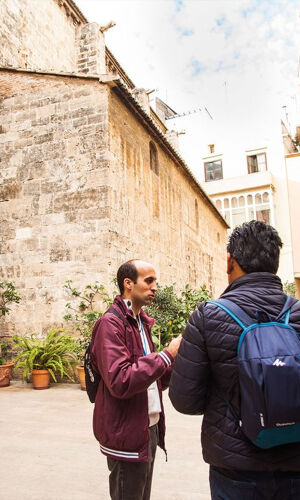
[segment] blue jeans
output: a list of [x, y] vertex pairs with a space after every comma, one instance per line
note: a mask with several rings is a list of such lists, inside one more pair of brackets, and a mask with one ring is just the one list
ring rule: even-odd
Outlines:
[[238, 478], [238, 473], [235, 474], [235, 480], [215, 470], [211, 466], [209, 480], [210, 478], [211, 500], [300, 500], [300, 471], [294, 475], [291, 473], [264, 472], [252, 473], [243, 473], [241, 470], [241, 479]]

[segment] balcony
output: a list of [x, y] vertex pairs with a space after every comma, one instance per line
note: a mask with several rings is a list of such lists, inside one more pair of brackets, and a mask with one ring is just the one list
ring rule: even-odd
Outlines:
[[260, 189], [264, 187], [273, 187], [273, 181], [272, 174], [268, 171], [260, 172], [238, 176], [230, 178], [226, 178], [214, 181], [207, 182], [203, 182], [202, 186], [206, 192], [210, 196], [219, 195], [228, 193], [232, 193], [251, 190], [254, 189]]

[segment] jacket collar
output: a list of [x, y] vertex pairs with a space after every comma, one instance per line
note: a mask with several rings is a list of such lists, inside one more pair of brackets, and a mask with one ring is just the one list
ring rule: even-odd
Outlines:
[[[120, 295], [117, 295], [114, 300], [114, 305], [116, 305], [127, 318], [135, 319], [134, 315], [132, 310], [127, 307], [124, 301]], [[147, 324], [151, 328], [155, 322], [154, 318], [147, 316], [145, 312], [141, 308], [140, 315], [142, 322]]]
[[247, 286], [250, 284], [255, 285], [256, 289], [263, 288], [261, 289], [270, 287], [279, 291], [282, 291], [282, 284], [280, 278], [276, 275], [266, 272], [254, 272], [245, 275], [233, 281], [224, 291], [222, 295], [230, 291]]

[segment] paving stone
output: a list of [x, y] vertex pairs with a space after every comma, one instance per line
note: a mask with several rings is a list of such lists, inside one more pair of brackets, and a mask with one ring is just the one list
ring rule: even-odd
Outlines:
[[[92, 431], [92, 420], [93, 406], [88, 400], [86, 393], [80, 390], [78, 384], [53, 384], [49, 390], [41, 391], [33, 390], [31, 384], [24, 385], [18, 381], [13, 381], [9, 387], [0, 389], [0, 403], [1, 407], [0, 420], [1, 466], [0, 497], [6, 500], [109, 500], [108, 487], [108, 473], [106, 465], [106, 459], [100, 452]], [[208, 467], [202, 460], [199, 439], [201, 417], [181, 415], [174, 410], [165, 391], [164, 396], [167, 427], [166, 443], [168, 452], [168, 459], [166, 463], [164, 453], [158, 448], [154, 472], [152, 494], [151, 500], [209, 500]]]

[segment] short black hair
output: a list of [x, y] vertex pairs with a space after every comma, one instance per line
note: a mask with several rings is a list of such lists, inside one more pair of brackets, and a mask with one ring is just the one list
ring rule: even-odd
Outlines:
[[228, 241], [227, 250], [230, 254], [238, 263], [244, 272], [248, 274], [254, 272], [268, 272], [276, 274], [278, 269], [280, 249], [282, 248], [282, 241], [277, 231], [271, 226], [259, 221], [253, 220], [250, 222], [246, 222], [241, 225], [236, 227], [231, 234]]
[[137, 269], [134, 263], [135, 263], [136, 259], [133, 259], [126, 262], [120, 266], [117, 272], [117, 281], [121, 296], [124, 292], [124, 279], [127, 278], [131, 279], [135, 284], [137, 281], [138, 274]]

